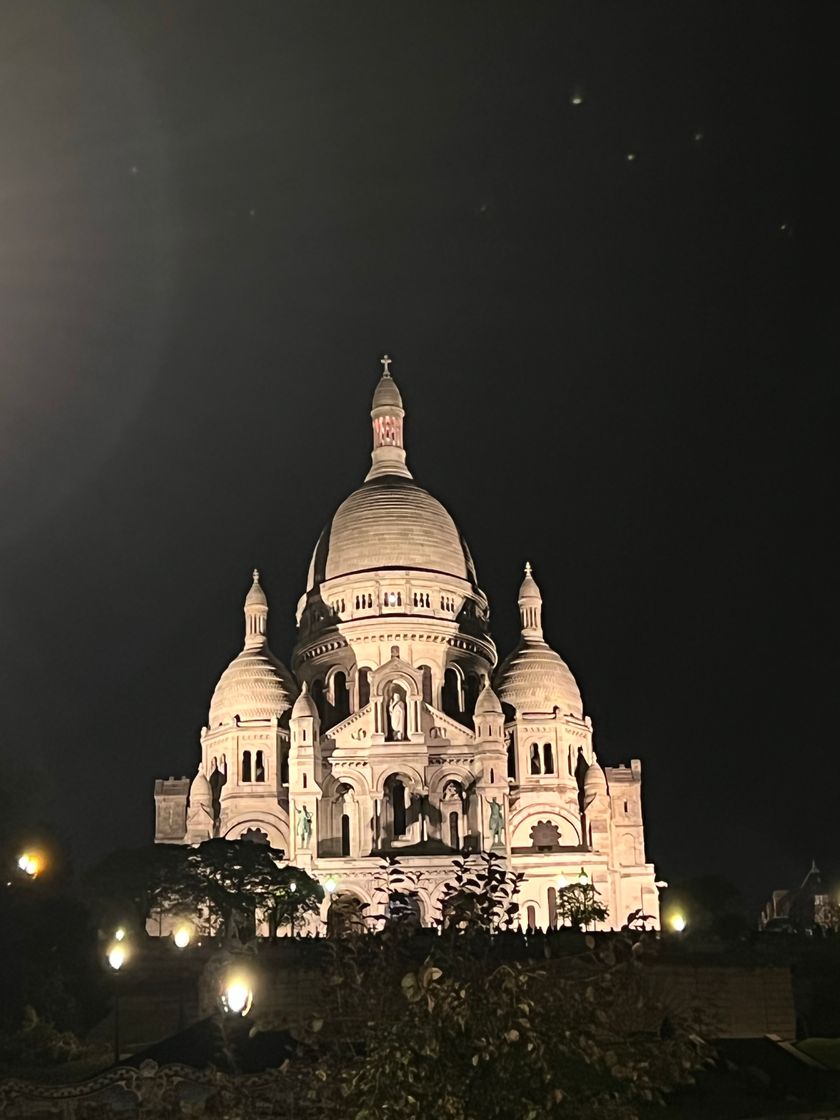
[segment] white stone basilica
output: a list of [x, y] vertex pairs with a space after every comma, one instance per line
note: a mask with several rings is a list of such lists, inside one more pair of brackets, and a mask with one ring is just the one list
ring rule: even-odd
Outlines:
[[554, 923], [555, 892], [561, 876], [572, 881], [585, 867], [609, 912], [608, 926], [620, 926], [638, 908], [658, 921], [659, 909], [653, 864], [645, 862], [640, 761], [604, 770], [596, 760], [592, 725], [571, 670], [543, 637], [541, 594], [528, 564], [520, 590], [521, 641], [500, 665], [488, 625], [489, 611], [469, 550], [444, 505], [415, 483], [405, 461], [403, 402], [386, 360], [372, 403], [373, 463], [362, 485], [341, 504], [317, 542], [297, 611], [298, 635], [289, 670], [274, 656], [267, 643], [268, 604], [256, 571], [245, 601], [245, 645], [218, 680], [201, 740], [201, 760], [195, 778], [156, 781], [156, 842], [194, 844], [215, 836], [268, 842], [322, 881], [371, 905], [381, 855], [394, 854], [418, 876], [421, 920], [433, 920], [455, 854], [494, 850], [525, 876], [520, 899], [523, 924], [544, 927]]

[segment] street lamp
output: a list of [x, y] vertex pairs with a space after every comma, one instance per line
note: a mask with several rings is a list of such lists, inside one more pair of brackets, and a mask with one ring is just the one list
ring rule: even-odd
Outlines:
[[334, 894], [337, 888], [337, 882], [334, 876], [330, 874], [324, 882], [324, 888], [327, 894], [330, 895]]
[[589, 885], [591, 881], [590, 877], [583, 867], [578, 877], [578, 881], [581, 886], [585, 887]]
[[117, 942], [121, 942], [125, 939], [126, 935], [126, 931], [124, 927], [119, 927], [115, 930], [114, 937]]
[[182, 925], [176, 929], [173, 935], [173, 942], [178, 949], [182, 950], [188, 947], [192, 939], [192, 929], [186, 925]]
[[669, 919], [669, 924], [672, 930], [678, 933], [682, 933], [686, 929], [687, 923], [685, 916], [679, 912], [674, 912]]
[[241, 975], [234, 975], [229, 978], [220, 995], [220, 1000], [223, 1011], [227, 1014], [234, 1016], [243, 1017], [247, 1015], [253, 1005], [253, 991], [249, 980]]
[[17, 862], [18, 868], [31, 878], [35, 878], [43, 868], [43, 862], [42, 858], [39, 854], [31, 852], [24, 852], [20, 856]]
[[114, 1065], [118, 1064], [120, 1057], [120, 1000], [119, 973], [128, 956], [128, 951], [123, 939], [125, 935], [125, 930], [118, 930], [117, 934], [122, 933], [122, 938], [116, 941], [110, 948], [107, 955], [107, 960], [114, 976], [114, 1018], [113, 1045]]
[[565, 890], [568, 886], [568, 881], [565, 876], [565, 875], [561, 873], [558, 878], [557, 883], [557, 890]]

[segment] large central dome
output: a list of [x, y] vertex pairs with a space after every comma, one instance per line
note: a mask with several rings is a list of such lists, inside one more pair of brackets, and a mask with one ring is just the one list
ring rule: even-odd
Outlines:
[[451, 516], [439, 501], [415, 483], [405, 461], [403, 434], [404, 411], [401, 394], [389, 371], [390, 359], [384, 358], [384, 371], [374, 394], [371, 415], [373, 434], [372, 464], [364, 483], [341, 504], [319, 540], [312, 559], [307, 586], [310, 591], [321, 582], [367, 572], [391, 569], [430, 572], [475, 582], [476, 576], [469, 552]]
[[408, 478], [396, 476], [383, 476], [368, 482], [353, 493], [341, 504], [325, 532], [324, 578], [329, 579], [375, 569], [394, 568], [432, 571], [465, 579], [471, 577], [465, 548], [452, 518], [440, 502]]

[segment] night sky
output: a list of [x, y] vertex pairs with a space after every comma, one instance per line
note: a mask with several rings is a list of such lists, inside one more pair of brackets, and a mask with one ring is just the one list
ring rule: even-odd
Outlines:
[[605, 764], [642, 758], [649, 856], [666, 879], [719, 871], [754, 898], [802, 878], [813, 855], [831, 868], [837, 849], [837, 568], [828, 546], [836, 517], [836, 282], [820, 275], [831, 226], [826, 162], [837, 142], [815, 8], [798, 3], [360, 3], [5, 3], [0, 10], [0, 743], [4, 801], [21, 822], [49, 819], [81, 864], [113, 847], [152, 839], [152, 779], [196, 771], [198, 736], [217, 677], [242, 645], [242, 601], [256, 564], [271, 600], [271, 646], [288, 662], [309, 558], [322, 525], [368, 469], [370, 398], [387, 350], [407, 408], [408, 459], [416, 479], [448, 506], [471, 545], [502, 655], [518, 635], [516, 591], [527, 558], [543, 590], [547, 636], [577, 674]]

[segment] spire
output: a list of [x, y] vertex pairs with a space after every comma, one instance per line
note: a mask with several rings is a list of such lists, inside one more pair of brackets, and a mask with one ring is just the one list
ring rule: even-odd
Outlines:
[[533, 577], [530, 562], [525, 563], [525, 576], [519, 590], [518, 603], [520, 609], [521, 629], [523, 638], [534, 641], [543, 641], [543, 635], [541, 619], [542, 601], [540, 590]]
[[373, 436], [372, 465], [364, 481], [390, 475], [412, 478], [405, 462], [405, 452], [403, 442], [403, 421], [405, 414], [399, 390], [390, 373], [391, 358], [386, 355], [381, 360], [383, 371], [373, 397], [371, 413]]
[[259, 571], [255, 568], [252, 575], [252, 585], [246, 597], [244, 606], [245, 620], [245, 648], [257, 648], [265, 643], [267, 630], [268, 601], [260, 583]]

